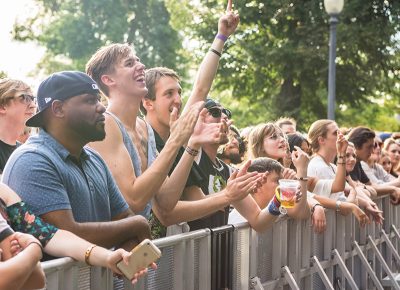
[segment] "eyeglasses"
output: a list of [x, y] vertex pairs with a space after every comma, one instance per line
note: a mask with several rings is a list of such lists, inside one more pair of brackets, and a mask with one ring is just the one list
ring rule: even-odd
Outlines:
[[212, 107], [214, 108], [209, 108], [208, 110], [212, 117], [216, 118], [220, 118], [222, 115], [223, 112], [227, 117], [229, 119], [231, 118], [232, 114], [230, 110], [224, 108]]
[[16, 97], [13, 98], [20, 98], [21, 101], [26, 104], [29, 104], [33, 102], [34, 103], [36, 103], [36, 97], [33, 96], [28, 94], [22, 94]]
[[272, 135], [267, 137], [269, 139], [273, 140], [277, 140], [279, 138], [286, 139], [284, 134], [273, 133]]

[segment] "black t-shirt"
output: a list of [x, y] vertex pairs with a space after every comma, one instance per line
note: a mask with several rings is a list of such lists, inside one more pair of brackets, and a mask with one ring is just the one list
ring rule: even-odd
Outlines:
[[362, 166], [360, 160], [357, 160], [357, 161], [354, 168], [350, 173], [351, 178], [355, 181], [359, 181], [365, 184], [366, 184], [370, 181], [366, 174], [362, 168]]
[[[196, 162], [193, 162], [185, 187], [193, 186], [194, 185], [200, 187], [206, 178]], [[153, 129], [155, 138], [156, 146], [158, 152], [161, 152], [165, 145], [165, 143], [161, 138], [157, 132]], [[179, 162], [185, 150], [182, 146], [179, 150], [179, 151], [171, 169], [169, 173], [170, 176]]]
[[[217, 164], [214, 164], [205, 152], [201, 151], [200, 159], [198, 163], [200, 168], [203, 172], [206, 177], [205, 181], [200, 186], [203, 192], [207, 195], [219, 192], [226, 187], [226, 184], [230, 176], [234, 169], [226, 164], [221, 160], [217, 158]], [[229, 210], [229, 205], [222, 210], [208, 216], [188, 223], [191, 231], [206, 228], [213, 228], [223, 226], [228, 224]]]
[[6, 143], [4, 143], [1, 139], [0, 142], [0, 175], [3, 172], [5, 165], [13, 151], [17, 148], [19, 144], [18, 143], [15, 145], [10, 145]]

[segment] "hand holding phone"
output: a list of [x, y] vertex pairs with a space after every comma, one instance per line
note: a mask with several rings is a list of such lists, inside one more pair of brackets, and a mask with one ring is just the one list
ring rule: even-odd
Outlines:
[[129, 257], [128, 266], [123, 260], [117, 263], [118, 268], [129, 280], [133, 279], [135, 274], [140, 271], [145, 269], [151, 265], [154, 262], [161, 257], [161, 252], [149, 239], [145, 239], [139, 244], [130, 252], [133, 254]]

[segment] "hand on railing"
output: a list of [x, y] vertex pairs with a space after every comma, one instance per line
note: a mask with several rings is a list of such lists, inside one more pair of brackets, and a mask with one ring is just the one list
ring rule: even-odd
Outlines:
[[325, 211], [323, 207], [321, 206], [316, 206], [311, 217], [312, 225], [314, 228], [314, 232], [317, 233], [323, 233], [326, 229], [326, 220]]
[[355, 204], [343, 201], [342, 203], [341, 201], [339, 213], [345, 216], [351, 213], [353, 213], [353, 214], [358, 221], [361, 227], [364, 227], [365, 225], [370, 223], [370, 220], [363, 210], [360, 208]]
[[395, 188], [397, 189], [390, 194], [391, 203], [395, 205], [399, 205], [400, 203], [400, 188]]
[[382, 226], [384, 218], [383, 217], [383, 211], [381, 211], [378, 207], [375, 202], [371, 201], [368, 201], [366, 206], [365, 209], [366, 212], [368, 216], [372, 218], [377, 224], [381, 224]]

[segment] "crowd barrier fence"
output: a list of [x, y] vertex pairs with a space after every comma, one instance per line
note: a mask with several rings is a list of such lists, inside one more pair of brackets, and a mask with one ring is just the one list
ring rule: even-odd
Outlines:
[[[42, 263], [47, 279], [47, 289], [70, 290], [106, 290], [117, 289], [136, 290], [149, 289], [198, 290], [219, 289], [224, 281], [229, 289], [239, 290], [246, 289], [313, 289], [393, 289], [400, 290], [400, 250], [400, 206], [393, 206], [388, 196], [377, 198], [376, 202], [383, 211], [385, 220], [382, 226], [373, 222], [361, 229], [353, 215], [343, 216], [333, 211], [326, 211], [327, 229], [323, 234], [315, 234], [310, 224], [310, 220], [299, 221], [287, 218], [279, 219], [272, 228], [262, 233], [257, 233], [245, 223], [233, 226], [229, 225], [221, 228], [200, 230], [159, 239], [153, 242], [163, 251], [156, 271], [150, 270], [147, 276], [133, 286], [127, 280], [114, 278], [109, 270], [98, 267], [91, 267], [66, 257]], [[228, 255], [221, 255], [221, 250], [228, 248]]]

